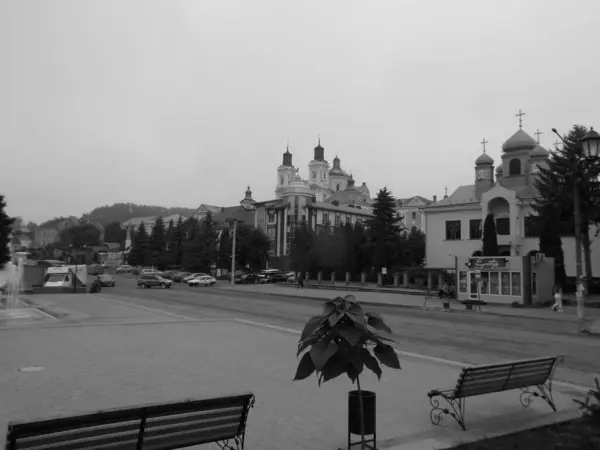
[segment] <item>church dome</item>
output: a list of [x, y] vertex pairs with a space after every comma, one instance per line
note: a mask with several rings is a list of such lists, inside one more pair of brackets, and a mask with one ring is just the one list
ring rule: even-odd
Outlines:
[[488, 154], [484, 153], [483, 153], [477, 159], [476, 158], [475, 165], [487, 165], [485, 164], [493, 165], [494, 161]]
[[530, 154], [530, 158], [546, 158], [549, 156], [549, 152], [544, 148], [540, 145], [538, 144], [535, 148]]
[[336, 156], [333, 161], [333, 168], [329, 171], [329, 175], [332, 176], [338, 176], [347, 177], [348, 173], [341, 168], [341, 166], [340, 159]]
[[521, 150], [532, 150], [538, 145], [535, 139], [530, 136], [525, 132], [521, 129], [520, 129], [510, 137], [502, 146], [502, 150], [507, 153], [509, 152]]

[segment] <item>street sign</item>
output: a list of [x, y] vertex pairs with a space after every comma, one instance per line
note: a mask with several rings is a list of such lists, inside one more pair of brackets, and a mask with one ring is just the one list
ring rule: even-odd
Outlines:
[[381, 270], [383, 275], [386, 275], [387, 273], [387, 268], [385, 267], [384, 266]]

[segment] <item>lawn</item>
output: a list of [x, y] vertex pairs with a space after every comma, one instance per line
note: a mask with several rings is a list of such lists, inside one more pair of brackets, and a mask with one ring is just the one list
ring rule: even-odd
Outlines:
[[600, 450], [600, 424], [584, 417], [574, 420], [542, 427], [513, 434], [452, 447], [452, 450], [567, 450]]

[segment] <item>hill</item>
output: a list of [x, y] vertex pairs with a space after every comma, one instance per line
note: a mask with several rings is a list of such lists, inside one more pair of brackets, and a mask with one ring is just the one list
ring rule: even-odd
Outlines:
[[177, 214], [189, 217], [195, 213], [196, 208], [174, 207], [166, 207], [151, 205], [139, 205], [131, 203], [117, 203], [110, 206], [104, 206], [96, 208], [90, 212], [92, 220], [98, 221], [104, 226], [116, 221], [121, 223], [132, 218], [140, 217], [161, 216], [167, 216]]

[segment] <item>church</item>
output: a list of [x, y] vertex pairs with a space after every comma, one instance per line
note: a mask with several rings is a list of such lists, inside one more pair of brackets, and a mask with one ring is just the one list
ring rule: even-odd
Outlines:
[[304, 179], [300, 176], [299, 169], [293, 165], [293, 156], [288, 149], [283, 154], [282, 163], [277, 167], [275, 199], [254, 203], [254, 226], [265, 231], [272, 243], [270, 264], [274, 267], [286, 267], [295, 230], [299, 224], [305, 221], [310, 229], [318, 233], [321, 227], [335, 226], [363, 222], [372, 216], [373, 201], [366, 183], [356, 186], [353, 176], [342, 168], [340, 158], [335, 156], [332, 167], [325, 157], [325, 150], [319, 141], [314, 150], [313, 158], [308, 165], [308, 178]]
[[[539, 236], [534, 220], [530, 217], [534, 212], [532, 205], [536, 196], [535, 180], [539, 177], [539, 167], [548, 167], [549, 152], [521, 128], [523, 123], [519, 120], [519, 129], [503, 143], [501, 150], [500, 163], [496, 166], [493, 158], [486, 152], [484, 139], [484, 151], [474, 162], [473, 182], [459, 187], [450, 195], [446, 195], [440, 200], [421, 209], [426, 221], [426, 267], [434, 269], [455, 269], [456, 261], [481, 256], [482, 240], [482, 225], [489, 212], [495, 217], [500, 256], [515, 258], [535, 254], [539, 249]], [[574, 277], [576, 272], [575, 261], [575, 240], [573, 236], [561, 236], [567, 277]], [[600, 244], [593, 238], [591, 247], [593, 277], [600, 276]]]

